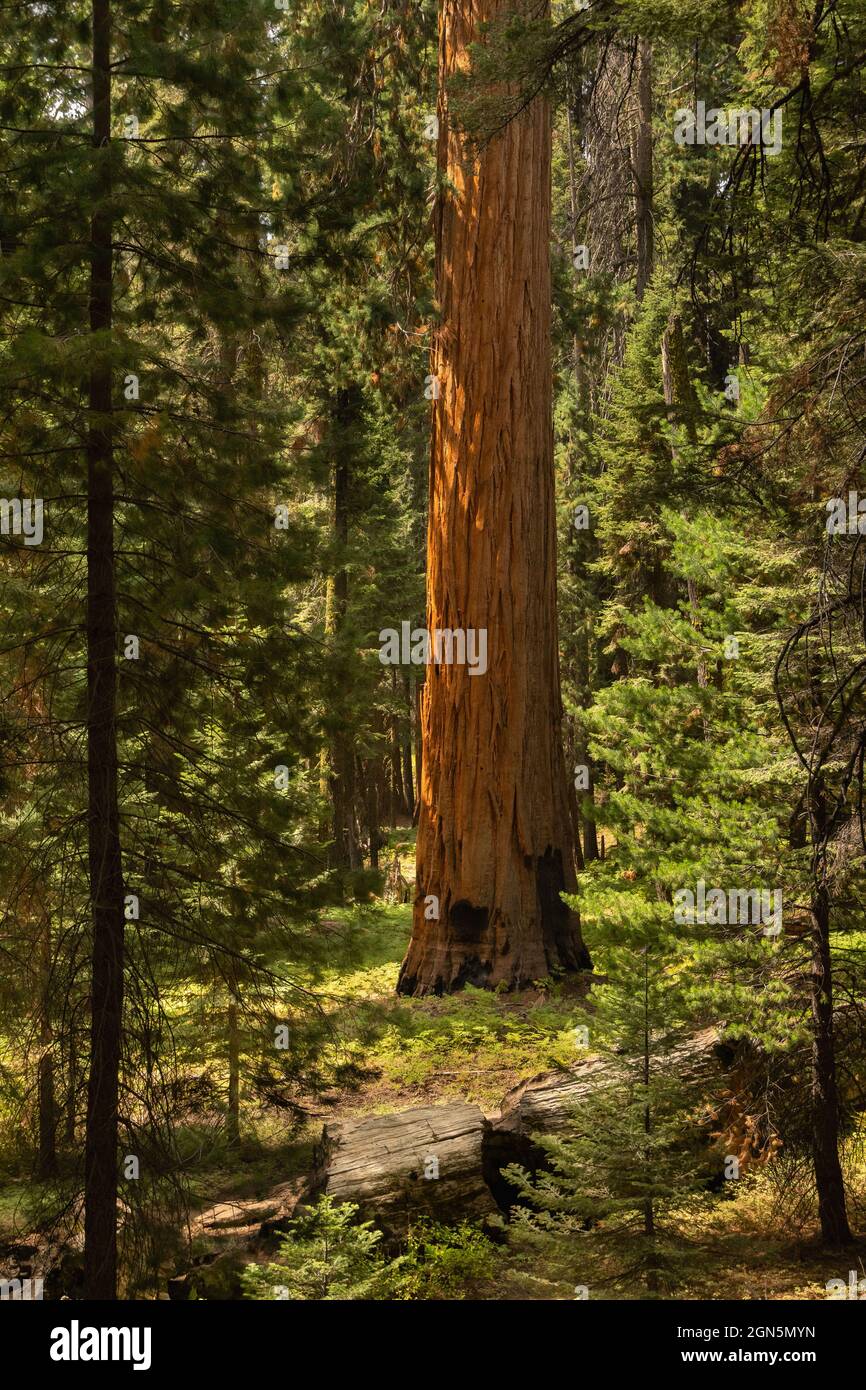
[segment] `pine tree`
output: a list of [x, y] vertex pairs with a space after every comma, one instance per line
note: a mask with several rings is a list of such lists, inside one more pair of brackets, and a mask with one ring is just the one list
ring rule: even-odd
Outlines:
[[[302, 101], [303, 83], [285, 70], [272, 20], [256, 6], [135, 7], [120, 19], [101, 2], [55, 29], [47, 15], [25, 16], [11, 38], [17, 56], [52, 61], [56, 90], [33, 83], [27, 62], [4, 93], [18, 159], [4, 203], [4, 293], [27, 308], [9, 322], [1, 368], [16, 397], [5, 440], [37, 496], [50, 477], [45, 553], [32, 563], [30, 610], [17, 609], [9, 648], [40, 652], [27, 688], [48, 712], [41, 724], [48, 792], [8, 837], [18, 870], [34, 852], [45, 866], [46, 900], [67, 919], [55, 939], [64, 956], [52, 976], [77, 982], [56, 1012], [90, 1003], [89, 1099], [85, 1147], [86, 1285], [91, 1297], [115, 1295], [118, 1162], [122, 1152], [139, 1157], [148, 1181], [124, 1188], [129, 1213], [123, 1255], [126, 1278], [138, 1278], [137, 1194], [163, 1182], [162, 1202], [170, 1204], [181, 1173], [165, 1102], [173, 1052], [160, 982], [185, 951], [227, 983], [235, 1001], [262, 976], [264, 951], [280, 938], [294, 960], [310, 955], [317, 908], [330, 892], [303, 789], [302, 762], [314, 745], [313, 716], [319, 686], [314, 644], [290, 625], [288, 585], [310, 571], [305, 523], [297, 517], [282, 525], [291, 494], [290, 409], [280, 374], [270, 376], [260, 348], [276, 353], [308, 307], [297, 288], [305, 263], [318, 264], [328, 232], [307, 232], [328, 192], [304, 185], [308, 121], [319, 122], [323, 108]], [[303, 114], [294, 140], [273, 133], [296, 106]], [[81, 1000], [82, 956], [90, 940], [90, 988]], [[60, 813], [64, 853], [58, 863], [50, 827]], [[81, 831], [90, 831], [90, 872], [81, 873]], [[89, 749], [89, 802], [78, 741], [84, 735]], [[77, 1129], [77, 1084], [70, 1076], [71, 1138]], [[21, 585], [17, 567], [7, 570], [10, 601]], [[94, 100], [85, 99], [88, 68], [94, 73]], [[87, 602], [80, 555], [87, 552]]]

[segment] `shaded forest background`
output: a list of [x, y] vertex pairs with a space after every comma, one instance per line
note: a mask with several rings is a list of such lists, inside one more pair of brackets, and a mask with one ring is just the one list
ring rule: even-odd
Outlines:
[[[425, 666], [381, 663], [382, 631], [425, 627], [431, 429], [439, 404], [434, 363], [449, 248], [437, 219], [452, 191], [440, 158], [439, 14], [434, 0], [184, 0], [174, 3], [24, 3], [5, 16], [0, 68], [0, 493], [45, 502], [41, 545], [3, 525], [0, 575], [0, 1245], [13, 1275], [26, 1245], [41, 1250], [50, 1295], [156, 1297], [170, 1276], [222, 1248], [213, 1210], [251, 1206], [305, 1174], [322, 1119], [466, 1099], [491, 1108], [513, 1082], [593, 1056], [615, 1061], [616, 1079], [549, 1148], [547, 1173], [512, 1172], [516, 1206], [498, 1224], [423, 1224], [397, 1249], [327, 1202], [293, 1228], [280, 1252], [234, 1258], [248, 1296], [426, 1298], [628, 1297], [819, 1297], [855, 1263], [864, 1222], [864, 819], [866, 572], [856, 509], [866, 445], [866, 14], [859, 0], [762, 0], [713, 8], [687, 0], [508, 6], [446, 2], [442, 15], [475, 27], [448, 93], [448, 121], [480, 165], [532, 111], [551, 128], [551, 400], [536, 402], [542, 427], [552, 411], [558, 649], [561, 750], [568, 781], [563, 891], [590, 957], [499, 978], [435, 980], [401, 966], [432, 889], [415, 880], [415, 839], [431, 756], [470, 785], [493, 751], [422, 738]], [[676, 112], [697, 105], [783, 113], [782, 149], [676, 143]], [[781, 931], [725, 920], [675, 921], [675, 894], [698, 885], [782, 894]], [[681, 1039], [713, 1026], [737, 1059], [724, 1084], [681, 1074]], [[853, 494], [854, 526], [828, 534], [828, 504]], [[323, 1230], [341, 1256], [313, 1272]]]

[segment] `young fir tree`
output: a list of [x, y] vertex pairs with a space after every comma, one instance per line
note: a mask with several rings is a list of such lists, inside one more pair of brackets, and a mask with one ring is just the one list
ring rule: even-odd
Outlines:
[[[588, 1022], [590, 1047], [601, 1059], [598, 1082], [563, 1136], [538, 1140], [549, 1154], [552, 1174], [518, 1182], [538, 1214], [525, 1218], [530, 1234], [560, 1271], [584, 1285], [635, 1292], [637, 1276], [649, 1297], [665, 1291], [674, 1280], [693, 1201], [709, 1202], [708, 1179], [718, 1175], [725, 1154], [744, 1162], [760, 1155], [748, 1149], [712, 1151], [710, 1114], [721, 1115], [721, 1141], [731, 1143], [736, 1116], [722, 1113], [723, 1083], [694, 1042], [701, 1029], [721, 1023], [729, 1040], [745, 1037], [768, 1054], [802, 1050], [807, 1028], [806, 1001], [799, 986], [798, 939], [784, 936], [798, 926], [789, 904], [797, 902], [805, 868], [803, 853], [788, 845], [785, 821], [798, 776], [778, 727], [773, 737], [772, 635], [747, 631], [789, 604], [797, 576], [797, 551], [777, 548], [759, 581], [743, 573], [753, 554], [734, 521], [703, 512], [689, 522], [670, 509], [661, 513], [658, 532], [667, 540], [669, 576], [675, 588], [689, 578], [726, 599], [705, 601], [700, 632], [695, 628], [687, 596], [673, 610], [647, 602], [638, 614], [621, 613], [620, 641], [629, 660], [629, 674], [599, 693], [589, 716], [592, 754], [608, 771], [602, 808], [614, 847], [581, 876], [578, 904], [594, 942], [600, 983], [594, 985]], [[696, 911], [690, 921], [675, 910], [685, 890], [696, 896], [702, 879], [707, 889], [779, 891], [783, 918]], [[764, 1133], [765, 1152], [773, 1153], [777, 1135]], [[702, 665], [713, 672], [713, 681], [699, 679]]]
[[280, 1245], [277, 1259], [267, 1264], [248, 1264], [244, 1277], [244, 1295], [249, 1298], [268, 1301], [276, 1300], [333, 1301], [372, 1299], [383, 1294], [386, 1263], [379, 1247], [382, 1237], [370, 1221], [357, 1222], [358, 1208], [355, 1204], [336, 1204], [327, 1194], [312, 1207], [293, 1219]]
[[706, 1117], [707, 1080], [684, 1038], [681, 980], [674, 965], [669, 904], [642, 899], [638, 911], [632, 894], [620, 904], [609, 894], [601, 927], [595, 922], [597, 961], [604, 974], [593, 989], [593, 1010], [587, 1015], [590, 1047], [600, 1063], [593, 1071], [593, 1085], [561, 1134], [537, 1137], [550, 1170], [534, 1176], [516, 1166], [506, 1170], [526, 1205], [518, 1209], [513, 1238], [518, 1247], [537, 1251], [554, 1278], [576, 1281], [579, 1297], [617, 1296], [648, 1297], [671, 1295], [686, 1247], [679, 1239], [686, 1216], [708, 1200], [707, 1185], [719, 1166], [718, 1155], [694, 1142], [693, 1130]]

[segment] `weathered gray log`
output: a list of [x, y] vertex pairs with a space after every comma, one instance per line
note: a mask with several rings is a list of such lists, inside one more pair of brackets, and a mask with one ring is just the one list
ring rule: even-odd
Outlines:
[[[534, 1142], [535, 1135], [559, 1135], [572, 1124], [582, 1102], [616, 1079], [617, 1065], [615, 1056], [582, 1060], [567, 1071], [543, 1073], [519, 1083], [506, 1094], [485, 1138], [485, 1176], [501, 1207], [508, 1208], [515, 1193], [500, 1173], [508, 1164], [516, 1163], [535, 1170], [544, 1163], [544, 1154]], [[697, 1080], [720, 1074], [723, 1066], [730, 1060], [732, 1050], [721, 1042], [721, 1029], [712, 1027], [685, 1038], [667, 1053], [666, 1066], [673, 1067], [684, 1080]]]
[[390, 1236], [404, 1235], [410, 1223], [422, 1215], [450, 1221], [482, 1218], [498, 1210], [484, 1176], [483, 1149], [488, 1123], [476, 1105], [457, 1103], [326, 1124], [314, 1157], [314, 1169], [300, 1202], [307, 1203], [325, 1192], [338, 1203], [356, 1202], [364, 1219], [371, 1219]]
[[[566, 1128], [580, 1102], [616, 1078], [616, 1058], [590, 1058], [575, 1065], [566, 1072], [545, 1073], [521, 1082], [508, 1092], [501, 1103], [499, 1116], [492, 1121], [494, 1129], [530, 1137], [534, 1133], [555, 1134]], [[674, 1069], [684, 1079], [697, 1079], [719, 1068], [720, 1029], [713, 1027], [689, 1036], [670, 1050], [665, 1059], [665, 1066]]]
[[[497, 1113], [486, 1118], [477, 1106], [462, 1103], [441, 1105], [326, 1124], [314, 1155], [314, 1168], [299, 1201], [306, 1206], [326, 1192], [338, 1203], [356, 1203], [364, 1219], [372, 1219], [387, 1235], [402, 1236], [412, 1220], [423, 1214], [449, 1222], [488, 1215], [511, 1206], [515, 1193], [501, 1171], [514, 1162], [536, 1170], [545, 1157], [534, 1136], [560, 1133], [569, 1125], [582, 1100], [614, 1080], [618, 1061], [614, 1058], [583, 1060], [567, 1071], [544, 1073], [522, 1082], [506, 1094]], [[683, 1040], [666, 1057], [683, 1077], [718, 1073], [724, 1058], [717, 1028], [708, 1028]]]
[[[326, 1124], [314, 1155], [314, 1165], [297, 1205], [309, 1205], [326, 1192], [338, 1203], [356, 1203], [363, 1219], [371, 1219], [388, 1237], [399, 1241], [412, 1221], [425, 1214], [449, 1224], [464, 1219], [482, 1219], [510, 1207], [517, 1193], [501, 1174], [510, 1162], [537, 1169], [545, 1159], [534, 1136], [563, 1132], [584, 1099], [614, 1079], [618, 1060], [611, 1058], [580, 1061], [568, 1070], [543, 1073], [520, 1083], [506, 1094], [497, 1113], [486, 1117], [477, 1106], [463, 1103], [440, 1105]], [[169, 1282], [170, 1298], [230, 1298], [239, 1296], [241, 1267], [257, 1252], [257, 1243], [247, 1240], [222, 1254], [203, 1256], [193, 1269]], [[200, 1218], [202, 1233], [249, 1236], [250, 1226], [267, 1213], [258, 1235], [267, 1245], [284, 1230], [292, 1213], [291, 1184], [283, 1184], [268, 1200], [215, 1207]], [[685, 1039], [668, 1054], [682, 1077], [719, 1077], [734, 1060], [735, 1049], [721, 1041], [719, 1029], [709, 1028]], [[698, 1125], [692, 1138], [704, 1142]]]

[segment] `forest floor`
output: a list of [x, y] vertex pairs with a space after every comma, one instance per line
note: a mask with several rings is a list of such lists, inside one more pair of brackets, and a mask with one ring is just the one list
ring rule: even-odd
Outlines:
[[[512, 1086], [533, 1075], [571, 1066], [583, 1053], [576, 1048], [575, 1027], [586, 1021], [581, 992], [573, 983], [545, 981], [516, 995], [470, 989], [449, 998], [406, 999], [395, 994], [396, 979], [411, 931], [411, 905], [377, 902], [357, 913], [353, 926], [355, 958], [327, 973], [320, 986], [333, 1027], [332, 1066], [349, 1072], [351, 1081], [316, 1098], [308, 1121], [290, 1145], [264, 1116], [248, 1164], [210, 1175], [209, 1202], [251, 1204], [257, 1216], [261, 1200], [299, 1192], [324, 1121], [462, 1100], [475, 1103], [489, 1116]], [[780, 1162], [738, 1183], [738, 1196], [683, 1215], [682, 1230], [690, 1257], [688, 1282], [677, 1289], [676, 1298], [746, 1300], [825, 1299], [827, 1279], [866, 1273], [866, 1239], [853, 1248], [849, 1259], [823, 1253], [816, 1245], [808, 1165]], [[521, 1299], [574, 1298], [571, 1287], [538, 1275], [536, 1262], [518, 1259], [502, 1267], [494, 1284], [476, 1296]], [[866, 1230], [866, 1166], [859, 1151], [848, 1154], [847, 1171], [854, 1229]], [[400, 841], [400, 869], [410, 883], [414, 875], [413, 845]]]
[[[254, 1239], [263, 1220], [290, 1210], [304, 1182], [324, 1121], [464, 1100], [492, 1115], [510, 1087], [535, 1074], [568, 1068], [581, 1056], [574, 1029], [586, 1020], [581, 992], [572, 981], [547, 981], [515, 995], [470, 989], [446, 998], [407, 999], [394, 994], [397, 977], [411, 929], [411, 905], [375, 901], [331, 923], [340, 941], [341, 961], [319, 979], [317, 990], [323, 1011], [325, 1043], [318, 1062], [326, 1085], [303, 1100], [306, 1117], [292, 1127], [285, 1112], [245, 1098], [240, 1145], [227, 1148], [218, 1124], [190, 1125], [189, 1140], [199, 1155], [190, 1172], [191, 1217], [188, 1232], [194, 1257], [209, 1256]], [[735, 1199], [720, 1200], [682, 1215], [681, 1236], [689, 1258], [689, 1276], [674, 1297], [745, 1300], [827, 1298], [826, 1280], [866, 1274], [866, 1240], [842, 1258], [822, 1253], [814, 1243], [815, 1225], [807, 1163], [795, 1165], [784, 1157], [739, 1181]], [[525, 1299], [574, 1298], [571, 1288], [519, 1256], [502, 1263], [494, 1283], [475, 1292], [478, 1297]], [[40, 1199], [39, 1187], [20, 1174], [0, 1182], [0, 1244], [29, 1230]], [[845, 1157], [853, 1228], [866, 1231], [866, 1169], [861, 1152], [853, 1150]], [[401, 870], [410, 883], [413, 875], [412, 842], [406, 835], [399, 842]], [[604, 1266], [595, 1269], [597, 1296], [603, 1297]]]

